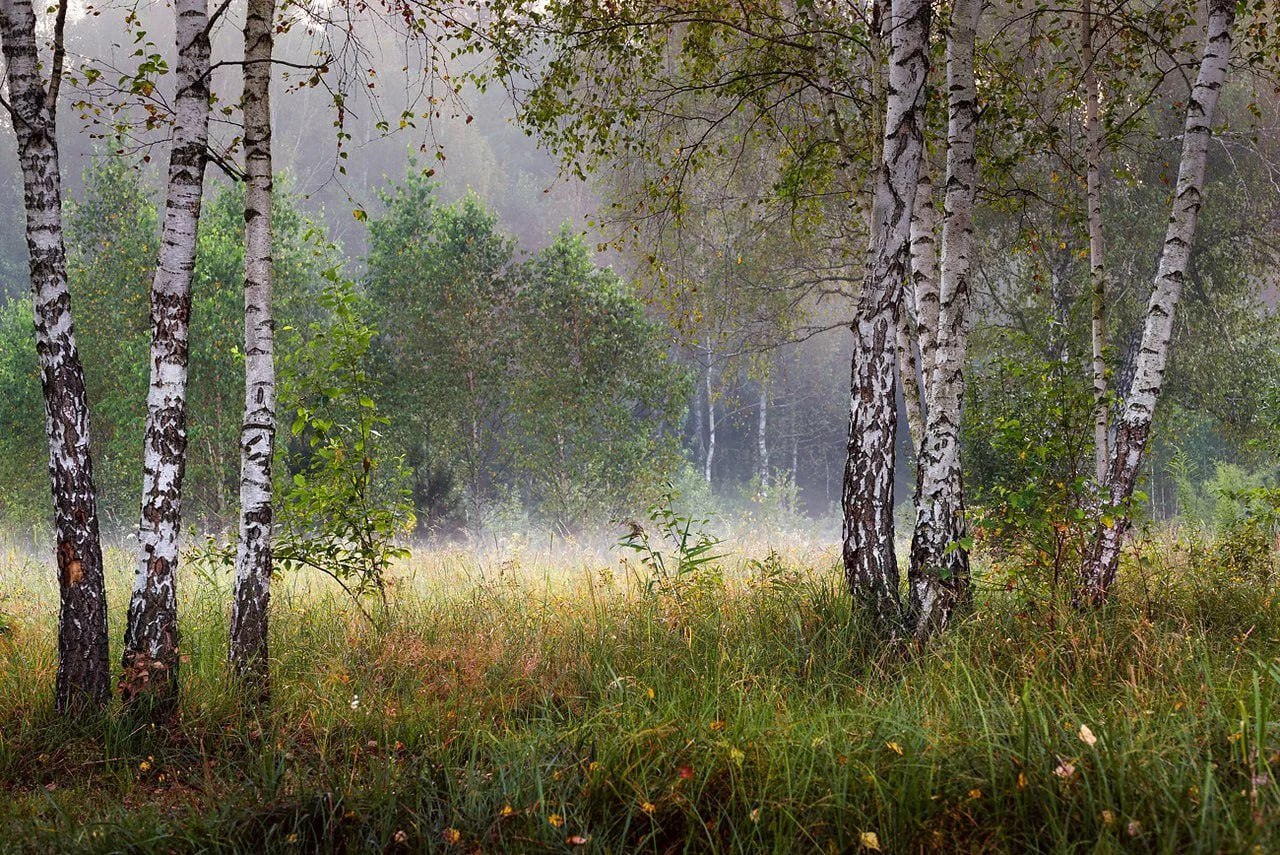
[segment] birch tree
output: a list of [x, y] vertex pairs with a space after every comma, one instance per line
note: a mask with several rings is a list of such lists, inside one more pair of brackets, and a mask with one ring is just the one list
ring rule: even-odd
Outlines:
[[253, 680], [264, 697], [268, 690], [268, 613], [272, 567], [271, 531], [273, 518], [271, 469], [276, 425], [271, 233], [272, 176], [270, 90], [273, 46], [274, 0], [249, 0], [244, 31], [244, 76], [243, 109], [246, 180], [245, 209], [245, 276], [244, 299], [245, 406], [241, 437], [240, 517], [234, 597], [232, 606], [230, 661], [241, 676]]
[[925, 86], [929, 64], [928, 39], [931, 5], [923, 0], [893, 0], [890, 13], [890, 42], [882, 161], [876, 173], [871, 209], [870, 247], [852, 326], [854, 335], [847, 459], [843, 481], [843, 556], [847, 582], [854, 597], [864, 602], [881, 619], [896, 622], [900, 612], [899, 577], [894, 550], [893, 495], [897, 414], [895, 396], [898, 305], [907, 275], [912, 215], [922, 157]]
[[922, 158], [911, 222], [909, 256], [910, 262], [910, 279], [904, 293], [899, 321], [898, 340], [900, 370], [903, 380], [903, 393], [913, 447], [918, 455], [924, 444], [925, 433], [924, 398], [936, 355], [935, 342], [939, 302], [937, 272], [936, 220], [933, 199], [933, 188], [928, 160], [927, 156]]
[[97, 506], [90, 446], [90, 421], [83, 370], [74, 334], [62, 216], [62, 193], [55, 116], [65, 57], [64, 36], [67, 0], [56, 5], [49, 81], [43, 81], [36, 36], [36, 15], [30, 0], [0, 0], [0, 34], [6, 66], [9, 101], [3, 104], [12, 119], [23, 177], [27, 241], [37, 349], [49, 447], [49, 475], [53, 501], [60, 602], [55, 706], [63, 714], [105, 704], [110, 695], [106, 605]]
[[976, 32], [983, 0], [957, 0], [952, 6], [946, 44], [948, 107], [946, 182], [940, 252], [941, 268], [936, 312], [930, 319], [938, 324], [932, 336], [922, 323], [922, 351], [935, 353], [927, 364], [924, 443], [918, 452], [918, 486], [916, 523], [911, 547], [908, 620], [918, 638], [944, 629], [953, 610], [968, 597], [969, 576], [960, 445], [960, 435], [967, 342], [977, 165], [976, 154], [977, 104], [974, 64]]
[[142, 499], [138, 534], [139, 551], [125, 637], [121, 690], [126, 701], [149, 694], [164, 708], [176, 702], [179, 649], [176, 583], [182, 488], [187, 447], [186, 398], [192, 282], [207, 149], [210, 106], [210, 19], [205, 0], [175, 0], [177, 48], [176, 93], [166, 201], [158, 263], [151, 290], [151, 323], [150, 374], [144, 442]]
[[1106, 487], [1111, 514], [1100, 514], [1094, 538], [1084, 560], [1076, 600], [1077, 604], [1101, 605], [1116, 577], [1122, 541], [1131, 523], [1128, 508], [1151, 429], [1154, 411], [1162, 390], [1176, 310], [1188, 272], [1202, 198], [1213, 117], [1227, 72], [1235, 13], [1235, 0], [1211, 0], [1202, 57], [1188, 103], [1177, 179], [1171, 211], [1143, 327], [1142, 343], [1137, 355], [1135, 369], [1110, 453]]
[[1092, 374], [1094, 393], [1095, 474], [1099, 485], [1105, 484], [1109, 451], [1109, 417], [1106, 351], [1107, 343], [1106, 292], [1102, 210], [1101, 167], [1103, 132], [1100, 114], [1100, 83], [1095, 65], [1094, 32], [1095, 24], [1091, 0], [1083, 0], [1081, 20], [1081, 52], [1085, 98], [1086, 217], [1089, 251]]

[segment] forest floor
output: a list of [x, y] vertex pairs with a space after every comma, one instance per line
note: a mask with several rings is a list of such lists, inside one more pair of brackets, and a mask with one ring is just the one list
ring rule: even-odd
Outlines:
[[[715, 571], [654, 587], [636, 580], [637, 566], [587, 554], [554, 560], [510, 554], [503, 563], [445, 551], [414, 555], [396, 581], [388, 614], [373, 626], [338, 593], [282, 579], [273, 607], [274, 698], [259, 715], [238, 709], [225, 675], [229, 578], [187, 570], [181, 581], [183, 694], [179, 720], [159, 727], [137, 723], [114, 705], [107, 715], [65, 723], [51, 712], [56, 598], [49, 568], [11, 548], [0, 558], [0, 850], [50, 852], [333, 851], [555, 852], [1052, 851], [1219, 852], [1275, 851], [1280, 837], [1280, 600], [1274, 576], [1240, 576], [1185, 555], [1131, 566], [1112, 606], [1084, 615], [988, 571], [972, 615], [924, 650], [885, 649], [852, 613], [831, 552], [754, 561], [731, 556]], [[131, 568], [123, 552], [109, 555], [113, 638], [119, 634]]]

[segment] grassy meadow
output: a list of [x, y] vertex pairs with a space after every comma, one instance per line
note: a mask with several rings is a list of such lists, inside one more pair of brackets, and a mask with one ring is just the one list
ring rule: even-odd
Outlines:
[[[1082, 614], [992, 568], [980, 577], [977, 609], [952, 632], [921, 651], [878, 644], [843, 594], [834, 550], [791, 548], [779, 555], [746, 545], [680, 584], [650, 586], [634, 561], [587, 550], [420, 551], [396, 570], [388, 612], [372, 624], [339, 592], [305, 577], [280, 578], [273, 605], [274, 702], [260, 715], [237, 708], [224, 671], [230, 578], [188, 566], [181, 579], [184, 661], [181, 718], [170, 727], [139, 725], [115, 707], [105, 716], [64, 723], [52, 711], [56, 593], [49, 567], [11, 544], [0, 551], [0, 850], [20, 852], [799, 852], [1048, 852], [1275, 852], [1280, 838], [1280, 715], [1280, 610], [1275, 577], [1264, 569], [1240, 576], [1171, 541], [1158, 559], [1127, 565], [1116, 602], [1097, 614]], [[119, 636], [132, 566], [126, 553], [109, 554], [112, 636]]]

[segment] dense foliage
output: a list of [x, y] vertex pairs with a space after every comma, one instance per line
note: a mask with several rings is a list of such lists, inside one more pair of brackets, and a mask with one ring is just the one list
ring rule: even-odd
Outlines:
[[646, 317], [643, 305], [611, 270], [596, 268], [582, 240], [563, 228], [550, 245], [524, 260], [517, 259], [515, 243], [501, 232], [495, 217], [472, 195], [453, 205], [442, 204], [428, 179], [412, 175], [385, 196], [386, 212], [371, 222], [367, 290], [379, 313], [383, 393], [394, 415], [392, 430], [413, 468], [415, 496], [427, 527], [465, 525], [473, 531], [526, 508], [540, 522], [565, 530], [640, 507], [677, 461], [676, 432], [688, 388], [683, 370], [668, 358], [660, 328]]

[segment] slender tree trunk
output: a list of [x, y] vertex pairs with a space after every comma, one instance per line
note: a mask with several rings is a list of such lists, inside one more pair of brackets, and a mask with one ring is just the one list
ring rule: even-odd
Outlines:
[[695, 461], [700, 467], [705, 459], [706, 449], [705, 411], [702, 399], [704, 384], [700, 382], [694, 385], [692, 406], [693, 424], [695, 439], [694, 447]]
[[948, 118], [947, 174], [941, 247], [941, 271], [936, 356], [927, 389], [926, 438], [918, 462], [917, 516], [911, 551], [909, 616], [917, 639], [944, 630], [955, 608], [968, 600], [970, 574], [966, 538], [960, 441], [971, 278], [973, 218], [977, 180], [976, 143], [977, 108], [974, 66], [975, 37], [983, 0], [954, 0], [947, 38]]
[[924, 439], [924, 413], [917, 355], [915, 331], [917, 327], [907, 294], [910, 289], [904, 288], [902, 300], [898, 310], [896, 337], [898, 368], [912, 448], [918, 454]]
[[268, 613], [272, 567], [272, 464], [276, 426], [271, 231], [272, 176], [270, 90], [275, 0], [248, 0], [244, 37], [245, 52], [243, 108], [247, 187], [245, 201], [245, 406], [241, 440], [240, 523], [231, 629], [230, 657], [234, 668], [264, 699], [269, 695], [268, 638]]
[[711, 485], [713, 478], [713, 462], [715, 454], [717, 437], [716, 432], [716, 416], [712, 382], [711, 359], [711, 347], [709, 343], [706, 347], [707, 365], [704, 375], [704, 391], [706, 404], [707, 424], [707, 439], [706, 454], [704, 460], [704, 480]]
[[1086, 186], [1090, 268], [1092, 368], [1094, 395], [1095, 476], [1099, 485], [1105, 484], [1109, 451], [1109, 430], [1106, 359], [1107, 333], [1105, 306], [1106, 290], [1105, 278], [1101, 186], [1102, 128], [1100, 118], [1100, 85], [1096, 71], [1093, 43], [1094, 26], [1091, 0], [1083, 0], [1081, 27], [1086, 99]]
[[940, 297], [938, 271], [938, 248], [936, 238], [936, 215], [933, 198], [934, 190], [927, 157], [922, 157], [914, 208], [912, 212], [910, 246], [911, 272], [911, 294], [909, 298], [915, 309], [915, 339], [920, 353], [919, 365], [922, 380], [921, 399], [925, 398], [932, 383], [936, 361], [940, 306]]
[[1188, 104], [1176, 190], [1145, 323], [1134, 376], [1117, 429], [1108, 472], [1109, 503], [1115, 517], [1100, 516], [1093, 543], [1085, 558], [1076, 604], [1102, 604], [1116, 576], [1122, 542], [1130, 523], [1128, 508], [1151, 429], [1154, 411], [1162, 388], [1175, 312], [1189, 265], [1202, 195], [1213, 117], [1228, 68], [1235, 9], [1235, 0], [1211, 0], [1204, 52]]
[[899, 366], [910, 435], [917, 458], [925, 442], [925, 397], [936, 356], [936, 340], [939, 306], [933, 189], [927, 155], [922, 154], [910, 229], [910, 285], [904, 288], [899, 314], [897, 339]]
[[187, 451], [186, 396], [191, 288], [208, 137], [210, 52], [209, 23], [206, 0], [175, 0], [178, 55], [174, 129], [170, 156], [167, 200], [158, 263], [151, 291], [150, 381], [144, 440], [143, 485], [139, 529], [139, 555], [124, 644], [121, 692], [127, 702], [143, 694], [151, 696], [161, 714], [176, 706], [179, 647], [175, 575], [181, 514], [181, 491]]
[[768, 394], [767, 380], [761, 378], [758, 399], [757, 443], [759, 489], [762, 496], [767, 495], [769, 475], [769, 454], [767, 436]]
[[798, 460], [798, 437], [793, 417], [792, 422], [791, 468], [791, 483], [794, 488], [799, 483]]
[[47, 88], [41, 77], [36, 35], [36, 16], [30, 0], [0, 0], [0, 40], [3, 44], [12, 119], [24, 183], [24, 200], [36, 339], [49, 445], [49, 475], [53, 501], [60, 600], [55, 706], [61, 714], [105, 705], [110, 695], [106, 601], [90, 442], [90, 421], [83, 371], [75, 339], [67, 276], [55, 116], [63, 59], [63, 28], [67, 9], [66, 0], [57, 5], [51, 78]]
[[925, 0], [893, 0], [886, 111], [882, 161], [876, 175], [867, 266], [855, 309], [848, 453], [842, 489], [844, 566], [851, 593], [886, 623], [896, 624], [900, 614], [899, 577], [894, 549], [893, 502], [894, 464], [897, 412], [895, 396], [897, 315], [901, 291], [907, 276], [910, 223], [923, 148], [924, 92], [928, 69], [927, 43], [931, 5]]

